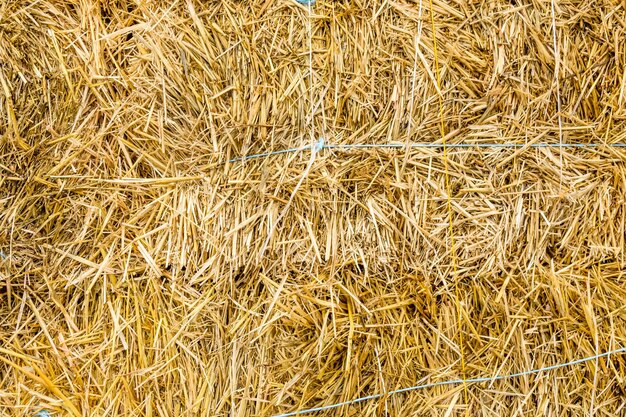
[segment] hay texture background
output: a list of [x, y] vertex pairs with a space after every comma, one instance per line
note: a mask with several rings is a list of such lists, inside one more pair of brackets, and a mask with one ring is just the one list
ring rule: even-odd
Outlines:
[[[609, 1], [555, 1], [553, 21], [550, 1], [433, 1], [434, 33], [429, 2], [402, 0], [318, 0], [311, 11], [293, 1], [1, 0], [0, 11], [0, 415], [28, 417], [45, 408], [54, 416], [269, 416], [428, 382], [512, 373], [564, 362], [626, 346], [626, 292], [624, 270], [626, 172], [621, 148], [448, 148], [449, 188], [442, 149], [322, 149], [227, 163], [238, 156], [311, 145], [319, 136], [332, 144], [439, 142], [439, 92], [447, 143], [625, 143], [626, 56], [624, 3]], [[624, 415], [626, 411], [626, 360], [616, 355], [576, 366], [491, 384], [445, 386], [397, 395], [315, 414], [322, 416], [545, 416]], [[433, 38], [437, 38], [440, 87], [438, 93]], [[451, 202], [454, 252], [449, 227], [448, 196]]]

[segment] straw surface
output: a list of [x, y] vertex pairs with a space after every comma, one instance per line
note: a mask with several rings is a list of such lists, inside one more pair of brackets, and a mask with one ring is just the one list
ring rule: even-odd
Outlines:
[[[626, 149], [602, 146], [591, 148], [448, 148], [449, 191], [446, 186], [442, 149], [314, 149], [319, 136], [332, 145], [440, 143], [438, 93], [441, 97], [446, 143], [625, 143], [626, 11], [617, 1], [531, 1], [433, 2], [434, 34], [430, 22], [428, 1], [386, 0], [316, 1], [311, 9], [292, 0], [233, 1], [0, 0], [0, 415], [31, 416], [42, 409], [54, 416], [270, 416], [438, 381], [511, 374], [572, 361], [626, 346], [626, 286], [624, 248], [626, 220]], [[469, 386], [442, 386], [393, 395], [321, 412], [316, 415], [423, 416], [609, 416], [626, 414], [626, 357], [617, 355], [519, 378]], [[236, 157], [309, 146], [312, 150], [228, 163]], [[452, 250], [446, 199], [450, 198], [456, 254]], [[440, 88], [434, 62], [434, 38], [437, 42]]]

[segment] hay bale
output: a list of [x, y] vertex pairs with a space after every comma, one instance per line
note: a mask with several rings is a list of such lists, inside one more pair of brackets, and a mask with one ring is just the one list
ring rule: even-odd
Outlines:
[[[0, 2], [0, 382], [0, 413], [27, 416], [44, 409], [55, 415], [264, 416], [335, 403], [426, 382], [510, 374], [569, 361], [626, 346], [624, 254], [626, 180], [622, 148], [448, 148], [365, 149], [304, 151], [229, 163], [235, 157], [312, 145], [322, 136], [329, 145], [441, 143], [440, 114], [446, 143], [624, 143], [624, 7], [613, 2], [433, 2], [371, 0], [319, 1], [310, 9], [291, 0], [236, 1], [14, 1]], [[618, 415], [625, 412], [624, 356], [615, 355], [573, 366], [489, 384], [460, 384], [398, 394], [322, 412], [317, 415]]]

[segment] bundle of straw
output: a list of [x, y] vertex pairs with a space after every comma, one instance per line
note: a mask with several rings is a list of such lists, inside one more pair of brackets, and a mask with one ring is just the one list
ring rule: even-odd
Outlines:
[[[0, 415], [31, 416], [42, 410], [53, 416], [272, 416], [383, 393], [374, 399], [319, 411], [315, 415], [613, 416], [626, 414], [626, 356], [617, 354], [569, 366], [493, 382], [444, 385], [390, 395], [384, 394], [416, 384], [513, 374], [576, 360], [626, 347], [625, 273], [626, 149], [610, 145], [625, 143], [626, 93], [626, 10], [619, 2], [532, 1], [320, 0], [310, 5], [293, 1], [1, 0], [0, 5]], [[251, 159], [243, 157], [295, 148], [300, 150]], [[400, 148], [337, 146], [393, 143]], [[498, 144], [503, 146], [451, 147], [455, 144]], [[409, 144], [447, 144], [446, 149]], [[590, 144], [594, 147], [567, 147], [563, 144]]]

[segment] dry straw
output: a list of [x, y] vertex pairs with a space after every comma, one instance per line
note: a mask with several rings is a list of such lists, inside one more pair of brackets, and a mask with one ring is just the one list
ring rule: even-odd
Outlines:
[[[625, 357], [619, 354], [558, 368], [557, 366], [626, 347], [625, 227], [626, 171], [624, 167], [626, 72], [626, 10], [618, 2], [526, 1], [457, 2], [393, 0], [317, 1], [313, 7], [290, 0], [233, 1], [20, 0], [0, 2], [0, 252], [0, 415], [31, 416], [44, 409], [53, 416], [270, 416], [350, 401], [315, 415], [614, 416], [626, 413]], [[548, 367], [550, 371], [480, 384], [450, 385], [396, 392], [420, 383], [510, 375]], [[301, 147], [300, 151], [252, 159], [234, 159]], [[444, 161], [439, 122], [440, 98], [447, 150]], [[457, 277], [453, 273], [450, 225], [456, 242]], [[386, 395], [357, 403], [352, 400], [382, 393]], [[433, 39], [437, 39], [438, 69], [434, 62]]]

